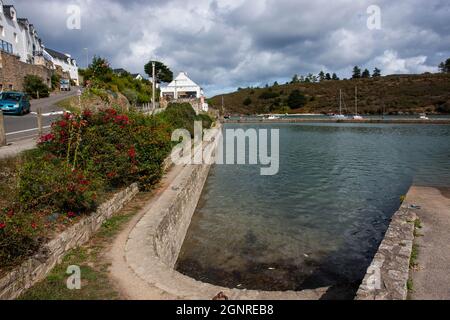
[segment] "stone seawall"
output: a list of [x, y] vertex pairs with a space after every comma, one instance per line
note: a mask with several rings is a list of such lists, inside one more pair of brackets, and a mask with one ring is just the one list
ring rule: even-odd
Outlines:
[[408, 293], [407, 284], [409, 277], [409, 269], [414, 239], [415, 223], [417, 217], [410, 203], [404, 202], [399, 210], [395, 213], [385, 236], [370, 266], [369, 267], [355, 298], [357, 300], [406, 300]]
[[96, 231], [98, 231], [104, 222], [116, 213], [139, 192], [137, 183], [114, 195], [112, 199], [101, 205], [95, 213], [89, 216], [84, 218], [79, 222], [72, 226], [45, 245], [39, 253], [28, 259], [19, 266], [14, 269], [0, 279], [0, 300], [15, 299], [28, 289], [38, 282], [44, 279], [53, 268], [60, 262], [67, 252], [74, 248], [86, 243]]
[[[299, 292], [271, 292], [233, 289], [216, 286], [193, 279], [178, 272], [174, 269], [182, 246], [211, 166], [207, 164], [200, 165], [186, 165], [160, 196], [147, 208], [145, 214], [128, 236], [125, 247], [125, 259], [127, 268], [132, 270], [137, 277], [149, 286], [157, 288], [172, 297], [179, 299], [202, 300], [210, 300], [220, 292], [224, 292], [229, 298], [234, 300], [249, 299], [253, 300], [260, 299], [318, 300], [327, 292], [328, 288], [322, 288], [315, 290], [307, 290]], [[207, 155], [213, 154], [218, 144], [219, 131], [217, 131], [213, 142], [205, 147]]]

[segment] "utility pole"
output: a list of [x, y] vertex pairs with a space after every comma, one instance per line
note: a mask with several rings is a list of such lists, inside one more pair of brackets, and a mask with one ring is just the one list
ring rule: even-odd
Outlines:
[[156, 96], [155, 92], [156, 90], [156, 64], [154, 60], [152, 63], [152, 100], [152, 105], [153, 113], [156, 109]]

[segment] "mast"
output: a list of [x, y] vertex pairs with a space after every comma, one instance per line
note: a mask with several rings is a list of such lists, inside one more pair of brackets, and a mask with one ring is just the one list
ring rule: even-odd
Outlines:
[[358, 95], [357, 97], [358, 90], [356, 85], [355, 88], [355, 110], [356, 114], [354, 115], [358, 115]]
[[340, 95], [339, 106], [339, 110], [341, 116], [342, 114], [342, 89], [340, 89]]

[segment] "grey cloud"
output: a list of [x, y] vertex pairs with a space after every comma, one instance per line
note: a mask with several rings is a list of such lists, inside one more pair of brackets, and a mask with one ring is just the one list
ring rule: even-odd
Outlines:
[[[304, 74], [323, 70], [340, 73], [342, 77], [348, 77], [352, 66], [356, 64], [371, 68], [378, 66], [385, 72], [415, 72], [434, 71], [439, 62], [450, 56], [450, 3], [446, 0], [401, 0], [397, 1], [381, 0], [375, 2], [381, 7], [382, 21], [382, 30], [369, 30], [366, 26], [367, 15], [366, 10], [374, 1], [341, 0], [337, 1], [277, 0], [159, 0], [155, 1], [135, 0], [75, 0], [71, 2], [60, 0], [10, 0], [16, 7], [20, 16], [25, 16], [34, 23], [47, 46], [62, 51], [70, 53], [84, 66], [85, 56], [84, 48], [89, 48], [90, 55], [96, 54], [107, 57], [114, 67], [124, 67], [134, 72], [143, 72], [143, 66], [151, 57], [165, 61], [176, 71], [186, 71], [211, 94], [243, 86], [286, 80], [296, 73]], [[66, 8], [71, 3], [81, 5], [82, 13], [82, 30], [68, 30], [65, 26], [67, 17]]]

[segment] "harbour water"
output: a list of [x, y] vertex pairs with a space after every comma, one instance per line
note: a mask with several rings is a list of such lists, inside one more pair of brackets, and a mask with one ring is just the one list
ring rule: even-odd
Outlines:
[[349, 124], [227, 124], [224, 128], [280, 129], [280, 172], [274, 176], [261, 176], [259, 166], [241, 165], [217, 165], [212, 168], [176, 266], [179, 271], [202, 281], [231, 288], [269, 290], [298, 290], [322, 287], [334, 287], [351, 296], [363, 277], [387, 229], [390, 218], [400, 206], [401, 197], [406, 194], [411, 185], [450, 186], [450, 126], [430, 125]]

